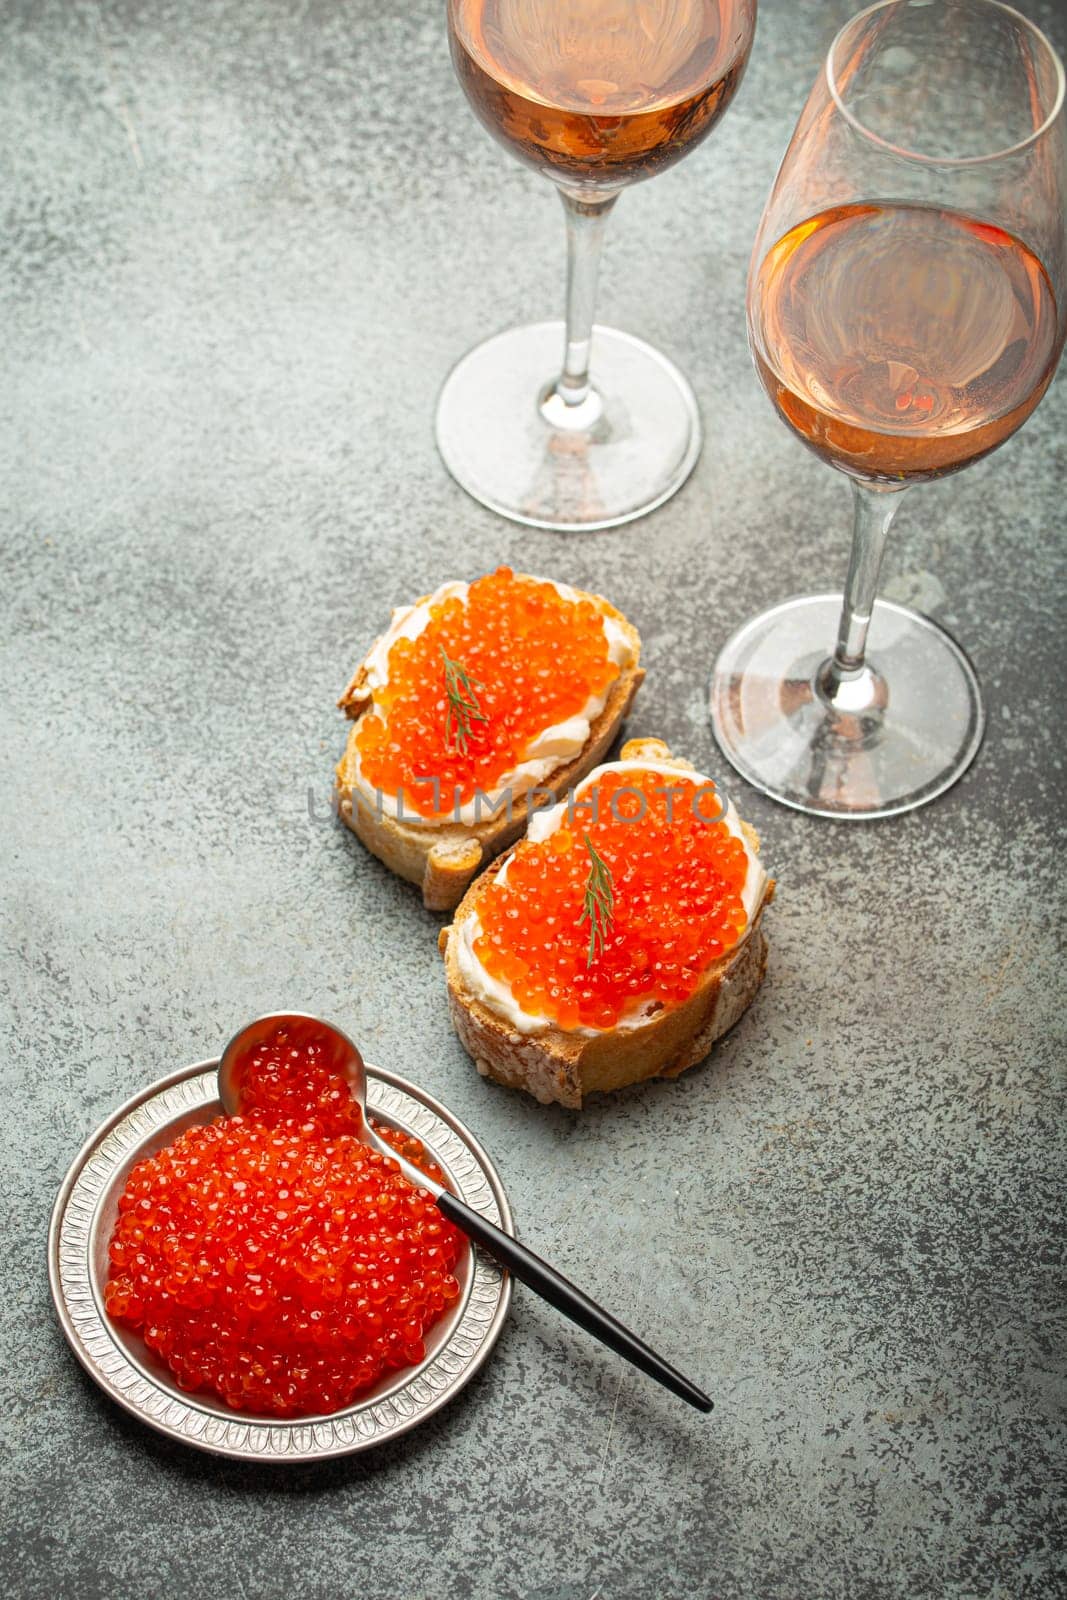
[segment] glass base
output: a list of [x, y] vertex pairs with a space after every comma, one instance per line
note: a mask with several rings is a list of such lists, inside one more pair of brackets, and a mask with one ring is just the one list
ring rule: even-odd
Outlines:
[[505, 517], [532, 526], [572, 532], [612, 528], [644, 515], [671, 497], [687, 479], [699, 456], [702, 439], [699, 415], [691, 388], [672, 363], [642, 341], [599, 324], [594, 328], [591, 367], [594, 387], [582, 405], [567, 408], [552, 391], [564, 351], [564, 323], [546, 322], [504, 331], [472, 350], [454, 368], [441, 391], [436, 418], [437, 447], [450, 473], [474, 499]]
[[833, 691], [820, 678], [836, 636], [842, 603], [840, 594], [792, 598], [746, 623], [724, 646], [715, 665], [710, 694], [712, 724], [719, 747], [738, 772], [758, 789], [789, 806], [816, 815], [853, 819], [883, 818], [918, 807], [950, 788], [974, 760], [983, 736], [985, 719], [977, 676], [966, 655], [947, 633], [925, 616], [888, 601], [876, 600], [870, 628], [867, 669]]

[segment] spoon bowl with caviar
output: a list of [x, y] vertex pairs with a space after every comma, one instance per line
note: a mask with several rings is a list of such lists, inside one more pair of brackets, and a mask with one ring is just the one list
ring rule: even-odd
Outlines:
[[700, 1411], [711, 1411], [710, 1397], [561, 1274], [450, 1191], [438, 1169], [427, 1170], [399, 1145], [376, 1130], [366, 1112], [366, 1074], [362, 1057], [352, 1040], [339, 1028], [307, 1013], [288, 1012], [264, 1015], [245, 1026], [226, 1044], [218, 1068], [218, 1096], [228, 1117], [243, 1117], [253, 1110], [283, 1119], [295, 1072], [299, 1078], [300, 1103], [308, 1130], [341, 1128], [356, 1139], [389, 1171], [396, 1170], [417, 1191], [425, 1194], [447, 1222], [492, 1256], [539, 1296], [616, 1353]]

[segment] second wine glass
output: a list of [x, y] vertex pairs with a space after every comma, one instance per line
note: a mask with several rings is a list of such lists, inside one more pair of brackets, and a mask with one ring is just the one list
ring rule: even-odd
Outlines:
[[915, 611], [875, 598], [886, 537], [903, 489], [959, 470], [1005, 442], [1036, 408], [1054, 374], [1067, 330], [1066, 160], [1063, 68], [1043, 33], [1000, 0], [882, 0], [847, 23], [834, 41], [781, 166], [757, 235], [749, 281], [749, 338], [760, 378], [781, 417], [819, 457], [851, 478], [855, 532], [845, 593], [801, 596], [781, 603], [744, 625], [722, 650], [714, 671], [710, 706], [716, 738], [733, 765], [757, 787], [796, 809], [844, 818], [885, 817], [927, 802], [957, 780], [977, 753], [985, 723], [977, 677], [965, 653], [940, 626]]
[[699, 415], [690, 387], [671, 362], [639, 339], [593, 324], [600, 249], [606, 220], [622, 188], [665, 169], [705, 138], [734, 95], [747, 61], [755, 26], [756, 0], [449, 0], [449, 30], [456, 73], [480, 121], [515, 155], [557, 184], [566, 213], [568, 252], [566, 322], [540, 322], [499, 334], [466, 355], [448, 377], [440, 398], [436, 426], [438, 447], [450, 472], [473, 497], [503, 515], [529, 525], [573, 531], [612, 527], [642, 515], [670, 497], [688, 477], [700, 453]]

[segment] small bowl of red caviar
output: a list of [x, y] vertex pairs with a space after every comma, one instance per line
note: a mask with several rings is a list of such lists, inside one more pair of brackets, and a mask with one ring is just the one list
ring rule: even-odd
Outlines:
[[[241, 1116], [225, 1117], [217, 1098], [216, 1061], [198, 1063], [154, 1085], [119, 1109], [79, 1153], [55, 1201], [48, 1260], [53, 1294], [65, 1334], [81, 1364], [110, 1396], [160, 1432], [216, 1454], [259, 1460], [303, 1461], [350, 1453], [403, 1433], [451, 1399], [480, 1367], [500, 1332], [510, 1299], [510, 1281], [484, 1252], [475, 1253], [420, 1189], [355, 1135], [350, 1102], [307, 1061], [284, 1061], [279, 1053], [242, 1097]], [[392, 1074], [367, 1066], [368, 1113], [380, 1135], [423, 1171], [510, 1232], [510, 1212], [497, 1172], [467, 1129], [421, 1089]]]

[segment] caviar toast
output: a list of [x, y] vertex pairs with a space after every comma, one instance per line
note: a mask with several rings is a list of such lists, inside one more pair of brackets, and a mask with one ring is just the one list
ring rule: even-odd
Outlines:
[[604, 758], [643, 679], [638, 632], [605, 598], [503, 568], [471, 583], [453, 582], [393, 614], [390, 628], [374, 645], [338, 703], [354, 723], [335, 776], [338, 814], [372, 852], [398, 875], [420, 885], [427, 908], [453, 910], [482, 865], [518, 838], [536, 811], [551, 805]]
[[503, 862], [487, 868], [465, 895], [452, 925], [441, 932], [451, 1015], [457, 1034], [483, 1075], [527, 1091], [539, 1100], [579, 1108], [589, 1092], [614, 1090], [644, 1079], [675, 1076], [700, 1061], [749, 1006], [764, 976], [768, 951], [761, 918], [775, 888], [759, 861], [759, 837], [688, 763], [672, 757], [665, 743], [650, 739], [626, 743], [619, 761], [597, 768], [557, 808], [532, 818], [528, 835]]

